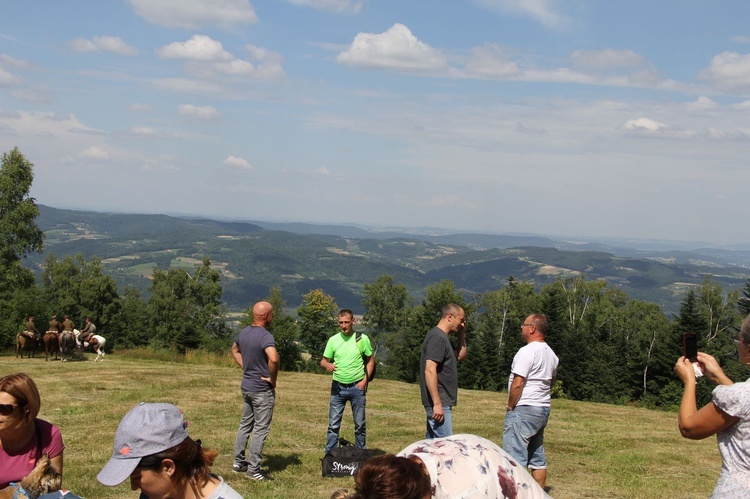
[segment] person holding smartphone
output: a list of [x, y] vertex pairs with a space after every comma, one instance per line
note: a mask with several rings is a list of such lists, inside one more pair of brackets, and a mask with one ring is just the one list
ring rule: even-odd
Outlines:
[[[716, 434], [722, 461], [721, 473], [711, 497], [746, 497], [750, 486], [750, 380], [736, 383], [727, 377], [714, 357], [702, 352], [697, 352], [698, 366], [709, 379], [718, 385], [713, 392], [712, 401], [698, 410], [696, 399], [696, 376], [692, 362], [684, 356], [679, 358], [674, 368], [684, 385], [684, 391], [678, 414], [678, 423], [681, 434], [688, 439], [702, 439]], [[750, 314], [743, 322], [737, 339], [740, 362], [746, 366], [750, 365]]]

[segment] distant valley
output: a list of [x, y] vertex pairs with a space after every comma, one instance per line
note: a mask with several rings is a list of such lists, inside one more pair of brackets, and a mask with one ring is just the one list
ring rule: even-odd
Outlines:
[[27, 256], [25, 264], [39, 273], [46, 254], [53, 253], [60, 259], [80, 253], [86, 258], [101, 257], [107, 274], [114, 276], [121, 293], [128, 284], [146, 292], [153, 267], [181, 267], [191, 271], [205, 254], [222, 276], [223, 298], [231, 310], [239, 310], [268, 294], [270, 286], [279, 285], [290, 307], [297, 307], [303, 294], [318, 287], [335, 297], [338, 305], [361, 311], [361, 287], [384, 274], [392, 274], [395, 281], [405, 284], [414, 298], [420, 300], [426, 288], [444, 279], [450, 279], [469, 296], [500, 288], [510, 275], [541, 287], [559, 277], [584, 275], [588, 279], [606, 279], [610, 286], [621, 288], [631, 297], [660, 303], [665, 312], [676, 312], [685, 292], [709, 274], [726, 289], [741, 288], [750, 276], [750, 248], [740, 246], [729, 248], [691, 247], [684, 243], [667, 250], [664, 242], [641, 241], [628, 247], [623, 241], [603, 242], [564, 241], [542, 236], [455, 233], [437, 230], [375, 229], [343, 225], [225, 221], [160, 215], [114, 214], [59, 209], [41, 205], [37, 223], [46, 234], [44, 254]]

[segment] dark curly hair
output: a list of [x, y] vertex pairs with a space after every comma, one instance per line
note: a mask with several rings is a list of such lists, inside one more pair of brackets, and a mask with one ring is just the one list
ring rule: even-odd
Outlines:
[[399, 457], [392, 454], [386, 454], [366, 460], [357, 471], [355, 477], [355, 492], [351, 493], [342, 489], [333, 492], [332, 498], [361, 499], [424, 499], [432, 496], [432, 487], [430, 478], [420, 460], [416, 458]]

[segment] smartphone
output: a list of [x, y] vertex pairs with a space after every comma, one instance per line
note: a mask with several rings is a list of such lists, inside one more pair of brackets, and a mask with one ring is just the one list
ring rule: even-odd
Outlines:
[[697, 333], [685, 333], [683, 336], [683, 354], [686, 358], [692, 362], [697, 362], [697, 354], [698, 350], [697, 339]]

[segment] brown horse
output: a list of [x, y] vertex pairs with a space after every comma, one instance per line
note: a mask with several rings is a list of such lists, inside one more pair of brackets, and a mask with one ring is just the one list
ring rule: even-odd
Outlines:
[[45, 347], [45, 361], [49, 361], [50, 352], [54, 352], [56, 361], [58, 358], [59, 350], [59, 346], [58, 333], [54, 331], [47, 331], [44, 336], [43, 339]]
[[19, 333], [16, 338], [16, 348], [17, 358], [23, 358], [25, 351], [27, 355], [27, 358], [34, 357], [39, 346], [39, 339], [36, 337], [31, 337], [23, 333]]

